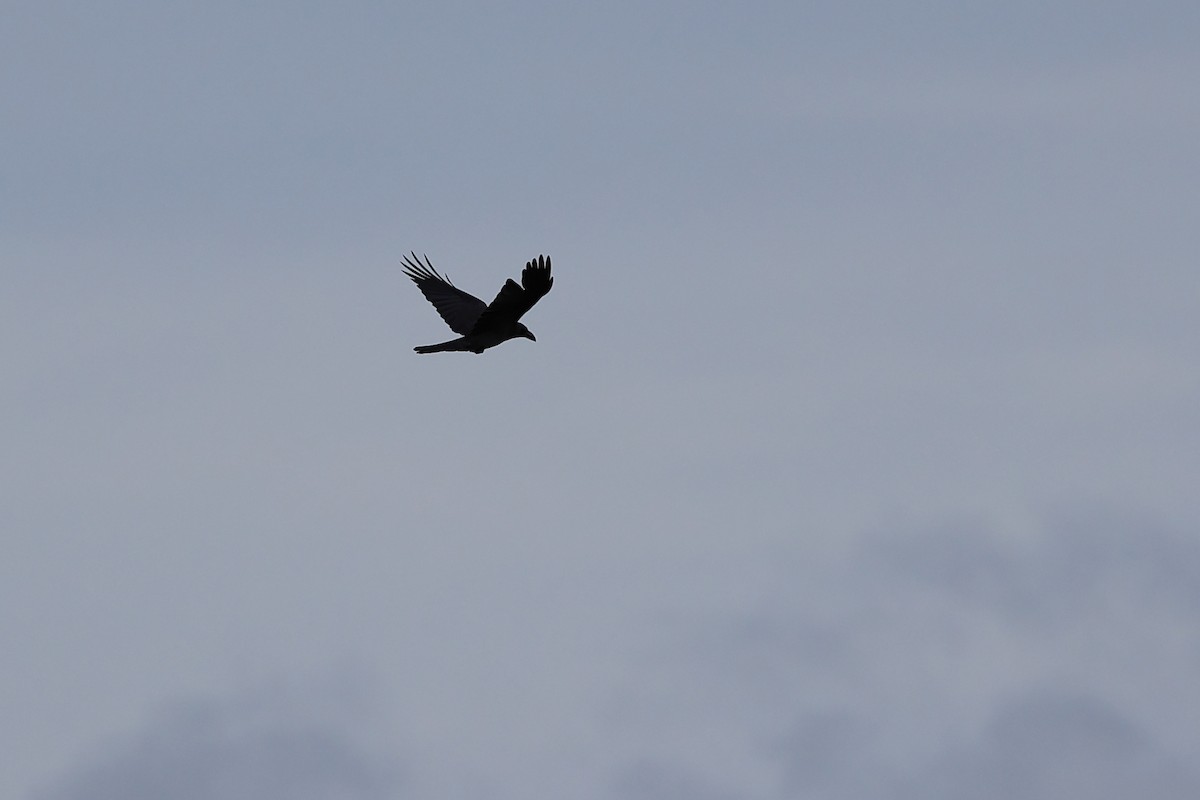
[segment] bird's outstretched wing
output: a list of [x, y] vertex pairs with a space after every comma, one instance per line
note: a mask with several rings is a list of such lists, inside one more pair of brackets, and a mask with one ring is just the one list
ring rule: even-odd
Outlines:
[[537, 260], [528, 262], [522, 273], [522, 284], [518, 285], [514, 280], [508, 279], [493, 301], [479, 317], [476, 323], [476, 330], [496, 324], [514, 323], [551, 289], [553, 282], [551, 274], [551, 261], [549, 257], [539, 256]]
[[405, 275], [414, 281], [423, 294], [434, 306], [443, 319], [453, 331], [464, 336], [470, 332], [487, 307], [483, 301], [453, 286], [447, 278], [436, 273], [427, 256], [423, 265], [413, 252], [411, 260], [408, 256], [403, 257]]

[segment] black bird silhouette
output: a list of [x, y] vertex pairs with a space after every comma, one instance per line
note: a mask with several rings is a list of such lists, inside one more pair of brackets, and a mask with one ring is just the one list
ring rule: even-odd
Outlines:
[[520, 337], [536, 341], [535, 337], [519, 320], [538, 300], [550, 291], [553, 283], [550, 258], [543, 255], [525, 265], [520, 286], [510, 277], [490, 305], [452, 285], [447, 277], [438, 274], [426, 255], [424, 265], [413, 251], [411, 259], [403, 256], [406, 275], [412, 279], [448, 325], [460, 338], [433, 345], [419, 346], [413, 349], [420, 354], [450, 351], [468, 351], [478, 354], [507, 340]]

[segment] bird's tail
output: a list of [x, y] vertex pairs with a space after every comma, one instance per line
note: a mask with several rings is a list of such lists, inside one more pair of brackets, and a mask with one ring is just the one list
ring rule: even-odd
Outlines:
[[454, 351], [466, 351], [470, 350], [466, 337], [461, 338], [437, 344], [414, 347], [415, 352], [421, 354]]

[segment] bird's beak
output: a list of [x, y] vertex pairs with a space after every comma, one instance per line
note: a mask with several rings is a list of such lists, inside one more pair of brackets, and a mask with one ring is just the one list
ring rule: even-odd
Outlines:
[[528, 337], [531, 340], [536, 342], [536, 338], [532, 332], [529, 332]]

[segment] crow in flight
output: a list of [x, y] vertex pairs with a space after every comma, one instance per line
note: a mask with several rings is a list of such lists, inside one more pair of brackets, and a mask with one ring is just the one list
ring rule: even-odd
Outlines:
[[405, 274], [412, 279], [448, 325], [460, 338], [437, 344], [413, 348], [419, 354], [449, 351], [470, 351], [478, 354], [509, 339], [521, 337], [536, 341], [535, 337], [519, 320], [539, 299], [550, 291], [553, 283], [550, 258], [541, 256], [535, 261], [529, 261], [522, 272], [521, 285], [509, 278], [490, 305], [452, 285], [448, 279], [435, 271], [427, 256], [423, 265], [413, 252], [411, 258], [404, 256]]

